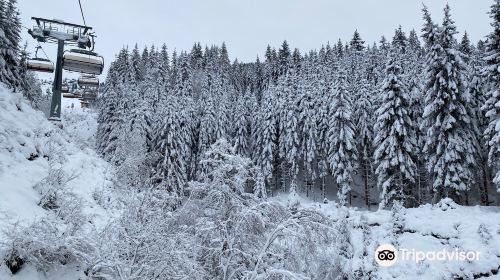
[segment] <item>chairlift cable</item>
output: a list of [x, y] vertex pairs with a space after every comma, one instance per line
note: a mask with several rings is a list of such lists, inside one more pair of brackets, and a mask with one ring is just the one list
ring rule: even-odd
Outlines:
[[84, 15], [81, 3], [81, 0], [78, 0], [81, 13], [84, 25], [86, 26], [85, 18]]

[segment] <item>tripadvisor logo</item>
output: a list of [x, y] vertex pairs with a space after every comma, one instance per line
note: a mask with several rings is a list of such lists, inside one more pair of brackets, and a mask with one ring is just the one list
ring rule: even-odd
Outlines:
[[480, 257], [481, 252], [475, 251], [461, 251], [457, 248], [451, 251], [444, 249], [437, 251], [421, 251], [414, 249], [396, 249], [392, 244], [382, 244], [376, 249], [374, 257], [379, 266], [388, 267], [394, 265], [398, 259], [405, 261], [413, 261], [417, 263], [425, 260], [434, 261], [478, 261]]
[[386, 267], [391, 266], [395, 264], [397, 259], [397, 252], [396, 248], [392, 245], [388, 244], [382, 244], [376, 249], [375, 254], [375, 259], [377, 263], [381, 266]]

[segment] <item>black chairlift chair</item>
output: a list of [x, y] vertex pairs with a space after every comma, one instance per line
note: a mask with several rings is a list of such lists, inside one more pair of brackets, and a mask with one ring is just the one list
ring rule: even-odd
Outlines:
[[26, 65], [28, 70], [40, 72], [51, 73], [53, 73], [55, 68], [53, 63], [48, 59], [42, 58], [37, 57], [38, 50], [42, 47], [38, 46], [37, 45], [35, 56], [36, 57], [28, 59]]
[[94, 88], [98, 88], [99, 86], [99, 80], [97, 77], [93, 76], [85, 75], [83, 75], [79, 77], [77, 81], [79, 87], [87, 89]]
[[80, 49], [73, 49], [69, 51], [65, 51], [63, 58], [63, 69], [69, 71], [73, 72], [77, 72], [92, 75], [101, 75], [104, 67], [104, 58], [101, 56], [91, 51], [84, 50]]

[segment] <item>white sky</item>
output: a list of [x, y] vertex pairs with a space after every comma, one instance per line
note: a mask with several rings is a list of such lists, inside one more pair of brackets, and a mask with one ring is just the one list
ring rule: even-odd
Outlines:
[[[142, 52], [144, 45], [160, 45], [165, 41], [171, 53], [174, 48], [178, 50], [190, 50], [195, 40], [204, 45], [220, 44], [226, 42], [231, 60], [235, 58], [245, 62], [254, 61], [257, 55], [262, 59], [267, 43], [278, 48], [283, 40], [287, 40], [292, 48], [296, 47], [303, 51], [318, 49], [329, 40], [332, 44], [340, 38], [344, 41], [350, 39], [355, 29], [359, 31], [363, 39], [368, 43], [378, 42], [382, 34], [391, 39], [395, 28], [400, 24], [407, 33], [413, 28], [419, 33], [422, 25], [421, 7], [423, 2], [427, 5], [435, 21], [442, 22], [442, 9], [447, 1], [452, 9], [452, 16], [460, 32], [467, 30], [473, 43], [482, 38], [491, 31], [490, 20], [487, 14], [492, 0], [302, 0], [141, 0], [81, 0], [87, 24], [93, 27], [98, 37], [96, 41], [96, 51], [104, 55], [108, 64], [125, 44], [131, 48], [137, 42]], [[23, 26], [30, 27], [34, 26], [31, 16], [60, 19], [68, 22], [83, 24], [77, 0], [18, 0]], [[45, 43], [44, 47], [51, 59], [55, 59], [56, 46]], [[23, 37], [31, 46], [30, 50], [34, 50], [34, 41], [23, 29]]]

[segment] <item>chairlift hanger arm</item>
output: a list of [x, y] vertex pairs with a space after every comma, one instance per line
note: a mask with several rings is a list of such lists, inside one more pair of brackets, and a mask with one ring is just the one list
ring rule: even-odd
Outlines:
[[32, 17], [32, 20], [35, 20], [38, 26], [41, 27], [42, 25], [42, 23], [50, 23], [64, 25], [66, 26], [79, 28], [83, 29], [82, 35], [83, 33], [83, 35], [87, 34], [88, 31], [92, 30], [92, 27], [88, 26], [70, 23], [58, 20], [53, 20], [36, 17]]

